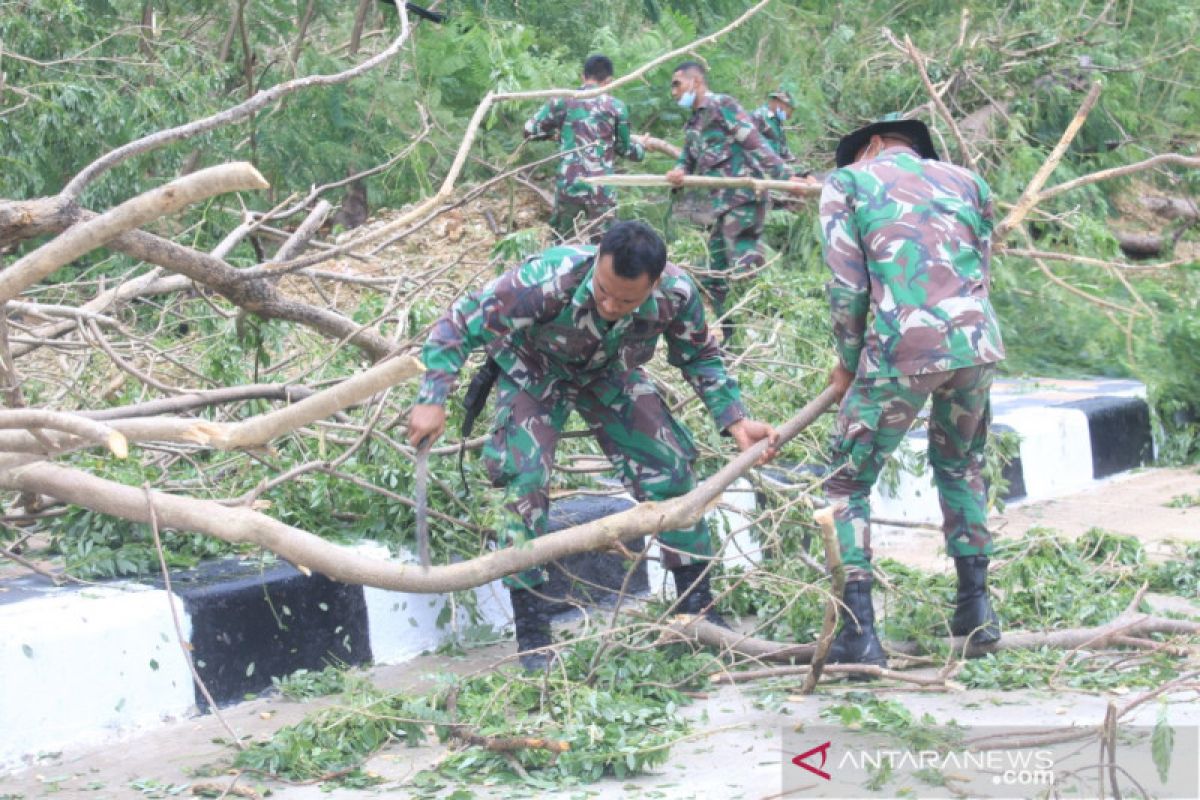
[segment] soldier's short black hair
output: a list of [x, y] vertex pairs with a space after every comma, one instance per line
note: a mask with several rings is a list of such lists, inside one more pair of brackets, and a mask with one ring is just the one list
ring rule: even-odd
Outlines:
[[707, 76], [707, 71], [705, 66], [700, 62], [692, 60], [688, 60], [678, 64], [673, 71], [673, 73], [684, 72], [693, 72], [697, 73], [706, 80]]
[[636, 279], [645, 274], [653, 282], [659, 278], [666, 266], [667, 250], [664, 241], [654, 229], [646, 223], [634, 220], [615, 223], [604, 235], [599, 245], [597, 256], [608, 255], [612, 257], [613, 270], [618, 276], [628, 279]]
[[597, 81], [603, 81], [611, 78], [614, 72], [614, 68], [611, 59], [604, 55], [600, 54], [593, 54], [584, 62], [583, 74], [585, 78]]

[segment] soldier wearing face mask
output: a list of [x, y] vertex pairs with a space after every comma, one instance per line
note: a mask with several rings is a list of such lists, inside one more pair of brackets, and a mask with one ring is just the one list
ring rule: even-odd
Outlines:
[[[675, 168], [666, 174], [667, 182], [680, 187], [686, 175], [717, 177], [767, 177], [795, 182], [797, 196], [814, 180], [794, 176], [793, 171], [764, 139], [750, 116], [734, 98], [708, 90], [705, 68], [696, 61], [681, 63], [674, 71], [670, 87], [672, 95], [679, 105], [692, 111], [685, 125], [685, 142]], [[730, 288], [728, 278], [718, 274], [753, 275], [761, 269], [765, 260], [760, 239], [768, 206], [768, 200], [748, 188], [713, 190], [711, 194], [708, 276], [701, 282], [711, 298], [716, 315], [723, 315]], [[726, 343], [732, 337], [733, 325], [727, 318], [721, 329]]]
[[751, 112], [751, 116], [761, 136], [780, 158], [786, 162], [790, 162], [795, 159], [788, 146], [786, 132], [783, 127], [784, 122], [789, 118], [795, 106], [794, 98], [791, 93], [781, 88], [768, 94], [768, 102]]

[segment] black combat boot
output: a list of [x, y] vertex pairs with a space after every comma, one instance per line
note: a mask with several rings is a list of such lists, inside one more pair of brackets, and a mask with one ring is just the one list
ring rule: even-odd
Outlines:
[[708, 573], [701, 576], [709, 565], [706, 561], [678, 567], [671, 570], [675, 583], [677, 595], [680, 599], [676, 607], [677, 613], [703, 615], [706, 620], [727, 629], [731, 628], [724, 618], [715, 610]]
[[553, 652], [543, 649], [552, 644], [549, 607], [548, 602], [527, 589], [511, 588], [510, 593], [520, 664], [527, 672], [546, 671], [551, 661]]
[[871, 596], [872, 580], [868, 578], [846, 582], [843, 593], [844, 608], [838, 609], [842, 619], [841, 627], [828, 652], [826, 662], [832, 664], [860, 664], [887, 667], [887, 659], [874, 627], [874, 613]]
[[993, 643], [1001, 638], [998, 618], [991, 604], [987, 589], [987, 572], [990, 559], [986, 556], [966, 556], [955, 558], [958, 583], [955, 611], [950, 624], [951, 632], [956, 636], [970, 635], [970, 643], [977, 645]]

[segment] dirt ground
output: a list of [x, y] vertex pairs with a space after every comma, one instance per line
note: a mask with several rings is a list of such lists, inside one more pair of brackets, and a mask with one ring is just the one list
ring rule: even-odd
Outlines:
[[[517, 795], [511, 787], [448, 786], [443, 796], [458, 788], [471, 791], [455, 798], [530, 796], [562, 798], [772, 798], [810, 795], [827, 787], [819, 781], [784, 784], [785, 770], [799, 749], [829, 734], [819, 712], [861, 686], [831, 681], [812, 696], [776, 692], [765, 696], [749, 686], [719, 688], [687, 709], [696, 734], [673, 748], [669, 762], [653, 773], [626, 780], [607, 780], [559, 792], [531, 791]], [[190, 796], [193, 789], [206, 783], [224, 791], [232, 778], [195, 778], [193, 770], [228, 760], [229, 748], [212, 740], [227, 736], [214, 716], [171, 721], [153, 730], [116, 735], [102, 747], [80, 748], [49, 756], [15, 774], [0, 777], [0, 798], [106, 798]], [[1140, 537], [1151, 551], [1166, 555], [1168, 540], [1200, 541], [1200, 505], [1187, 507], [1178, 499], [1188, 495], [1200, 502], [1200, 474], [1193, 470], [1148, 470], [1111, 480], [1093, 490], [1062, 499], [1013, 507], [996, 521], [1003, 535], [1019, 535], [1032, 525], [1052, 527], [1074, 536], [1096, 526]], [[1126, 702], [1132, 693], [1119, 690], [1111, 694], [1038, 691], [988, 691], [920, 692], [907, 686], [870, 685], [873, 696], [896, 699], [917, 716], [927, 713], [942, 723], [1055, 727], [1100, 725], [1109, 701]], [[409, 797], [405, 782], [418, 771], [436, 763], [446, 751], [439, 745], [410, 748], [398, 745], [387, 748], [366, 766], [386, 779], [369, 790], [334, 789], [333, 796], [350, 800], [379, 796]], [[381, 688], [421, 690], [432, 672], [447, 670], [463, 673], [486, 667], [511, 652], [511, 643], [476, 649], [464, 657], [425, 656], [400, 666], [376, 668], [372, 676]], [[282, 726], [299, 720], [316, 706], [268, 696], [224, 710], [223, 715], [240, 736], [264, 736]], [[941, 563], [936, 532], [909, 529], [907, 543], [896, 539], [880, 545], [885, 554], [925, 566]], [[1181, 733], [1200, 731], [1200, 704], [1194, 694], [1171, 697], [1166, 709], [1170, 723]], [[827, 796], [925, 796], [932, 789], [897, 778], [877, 793], [863, 789], [860, 781]], [[273, 797], [299, 800], [328, 796], [319, 786], [291, 786], [268, 782]], [[1152, 726], [1160, 707], [1152, 701], [1135, 710], [1132, 722]], [[1200, 619], [1200, 604], [1175, 599], [1172, 610]], [[1200, 764], [1200, 750], [1193, 759], [1180, 752], [1181, 765]], [[1178, 739], [1184, 748], [1196, 747], [1195, 735]], [[238, 786], [260, 783], [244, 776]]]

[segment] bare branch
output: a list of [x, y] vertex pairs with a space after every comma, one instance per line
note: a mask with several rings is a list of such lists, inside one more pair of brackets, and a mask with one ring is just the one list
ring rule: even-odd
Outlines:
[[356, 66], [336, 74], [308, 76], [279, 84], [268, 90], [258, 92], [243, 103], [205, 118], [153, 133], [106, 153], [79, 172], [64, 188], [60, 195], [69, 200], [76, 200], [84, 188], [103, 172], [132, 157], [250, 117], [258, 111], [291, 93], [314, 86], [329, 86], [347, 82], [386, 63], [399, 53], [408, 38], [410, 29], [406, 15], [400, 12], [401, 30], [398, 36], [385, 50]]
[[1042, 199], [1041, 188], [1059, 164], [1066, 151], [1086, 120], [1099, 97], [1102, 87], [1101, 83], [1095, 82], [1074, 117], [1061, 136], [1059, 141], [1039, 169], [1007, 216], [994, 228], [994, 238], [998, 240], [1002, 239], [1019, 224], [1034, 206]]
[[126, 458], [128, 454], [128, 445], [124, 436], [112, 427], [101, 422], [72, 414], [40, 409], [0, 410], [0, 429], [45, 429], [61, 431], [107, 447], [117, 458]]
[[267, 182], [252, 165], [240, 162], [217, 166], [196, 172], [144, 193], [86, 222], [71, 228], [0, 273], [0, 303], [15, 298], [22, 290], [41, 280], [59, 267], [104, 244], [120, 234], [203, 199], [226, 192], [269, 188]]

